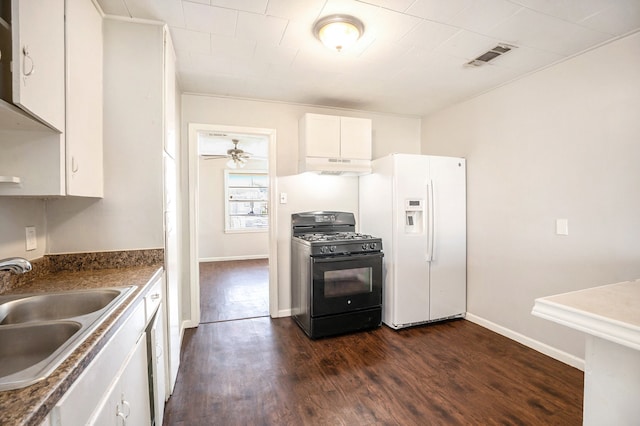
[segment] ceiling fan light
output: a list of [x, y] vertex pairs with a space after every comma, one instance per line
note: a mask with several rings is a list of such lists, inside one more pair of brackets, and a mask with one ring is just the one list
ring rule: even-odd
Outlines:
[[231, 169], [244, 168], [247, 162], [248, 161], [244, 158], [240, 157], [233, 157], [226, 162], [226, 166]]
[[318, 20], [314, 25], [314, 34], [325, 46], [332, 50], [339, 52], [352, 46], [362, 35], [364, 31], [364, 26], [361, 21], [354, 17], [346, 15], [331, 15]]

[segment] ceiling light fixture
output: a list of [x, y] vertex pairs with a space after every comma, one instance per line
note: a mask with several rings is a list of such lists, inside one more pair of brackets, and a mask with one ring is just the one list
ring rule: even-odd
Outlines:
[[348, 15], [337, 14], [324, 17], [315, 22], [313, 29], [314, 34], [325, 46], [332, 50], [339, 52], [350, 47], [361, 37], [364, 32], [364, 26], [362, 22], [356, 18]]

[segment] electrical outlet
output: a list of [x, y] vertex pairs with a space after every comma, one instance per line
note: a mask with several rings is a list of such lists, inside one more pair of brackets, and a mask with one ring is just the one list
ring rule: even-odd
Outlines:
[[283, 192], [281, 193], [280, 194], [280, 204], [286, 204], [288, 200], [287, 193]]
[[37, 249], [37, 241], [36, 228], [32, 226], [28, 227], [25, 227], [26, 235], [26, 251], [29, 251]]
[[569, 235], [568, 226], [568, 219], [557, 219], [556, 222], [556, 234], [559, 235]]

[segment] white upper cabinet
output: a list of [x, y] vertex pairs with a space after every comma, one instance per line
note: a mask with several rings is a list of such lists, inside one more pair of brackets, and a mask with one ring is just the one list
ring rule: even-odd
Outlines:
[[360, 174], [370, 172], [370, 162], [372, 155], [372, 121], [368, 119], [306, 113], [299, 121], [299, 150], [300, 172], [310, 171], [333, 174]]
[[66, 60], [66, 178], [66, 195], [97, 197], [103, 197], [103, 49], [102, 16], [90, 0], [65, 0]]
[[12, 102], [51, 128], [60, 132], [64, 131], [65, 117], [64, 57], [64, 0], [11, 0], [12, 66]]
[[341, 144], [340, 117], [328, 115], [310, 114], [305, 114], [302, 118], [300, 122], [301, 151], [304, 151], [306, 157], [316, 157], [337, 158], [341, 158]]
[[340, 122], [341, 158], [350, 159], [355, 159], [372, 160], [372, 123], [370, 119], [366, 119], [349, 117], [340, 117]]
[[[68, 196], [103, 197], [103, 16], [91, 0], [20, 0], [2, 4], [0, 8], [0, 98], [0, 144], [3, 154], [0, 158], [0, 196]], [[4, 49], [13, 42], [13, 65], [9, 68]]]

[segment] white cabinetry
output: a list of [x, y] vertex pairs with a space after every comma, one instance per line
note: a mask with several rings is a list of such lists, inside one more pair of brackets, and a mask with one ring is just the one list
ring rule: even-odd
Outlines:
[[161, 425], [166, 397], [165, 388], [165, 376], [164, 319], [162, 307], [163, 279], [160, 275], [148, 292], [143, 301], [139, 301], [133, 312], [82, 373], [76, 381], [53, 409], [49, 418], [51, 426], [97, 425], [151, 425], [153, 416], [157, 425]]
[[[22, 113], [10, 103], [0, 100], [0, 144], [3, 154], [0, 158], [0, 196], [63, 196], [67, 195], [103, 197], [102, 112], [102, 16], [91, 0], [54, 0], [45, 2], [29, 0], [11, 2], [12, 32], [20, 37], [13, 36], [13, 89], [8, 89], [4, 80], [5, 74], [4, 51], [0, 64], [2, 97], [6, 99], [8, 90], [17, 96], [16, 90], [20, 90], [19, 104], [32, 115], [47, 123], [48, 127]], [[40, 86], [34, 82], [36, 78], [45, 80], [44, 89], [51, 90], [33, 95], [31, 91]], [[53, 45], [42, 52], [36, 36], [40, 36]], [[49, 29], [50, 21], [59, 22], [60, 27]], [[44, 66], [60, 63], [51, 72]], [[34, 71], [28, 76], [21, 76], [15, 73], [29, 74], [31, 63]], [[18, 43], [23, 56], [16, 57]], [[28, 45], [29, 54], [25, 56], [23, 47]], [[44, 14], [46, 23], [41, 23]]]
[[103, 50], [102, 17], [91, 0], [65, 0], [66, 62], [66, 178], [66, 194], [76, 196], [103, 197]]
[[12, 102], [55, 130], [62, 132], [64, 127], [64, 0], [11, 0], [12, 54]]
[[372, 123], [370, 119], [316, 114], [309, 113], [300, 118], [299, 125], [299, 136], [300, 142], [299, 149], [300, 171], [312, 171], [330, 173], [339, 173], [343, 172], [364, 173], [370, 171], [370, 162], [372, 155]]
[[140, 340], [144, 338], [145, 320], [144, 303], [139, 303], [133, 313], [106, 344], [99, 354], [95, 357], [72, 386], [53, 409], [51, 415], [51, 423], [55, 426], [70, 426], [90, 424], [89, 419], [97, 417], [96, 409], [106, 404], [106, 399], [110, 398], [114, 387], [119, 380], [119, 377], [133, 358], [135, 350], [143, 350], [145, 357], [144, 364], [131, 364], [142, 369], [142, 374], [134, 373], [143, 382], [140, 386], [136, 384], [136, 389], [144, 389], [144, 394], [131, 399], [146, 398], [146, 411], [149, 415], [148, 383], [146, 372], [146, 344], [139, 349]]
[[143, 333], [111, 385], [104, 399], [88, 423], [92, 425], [151, 425], [147, 375], [146, 339]]

